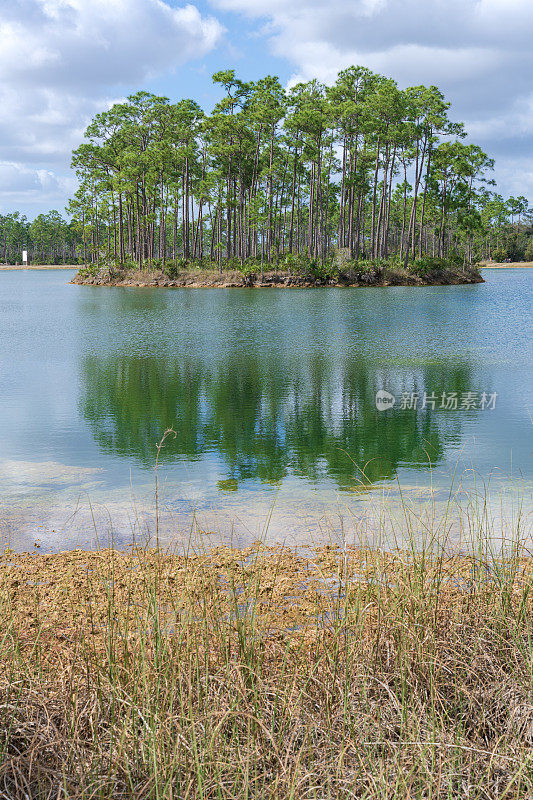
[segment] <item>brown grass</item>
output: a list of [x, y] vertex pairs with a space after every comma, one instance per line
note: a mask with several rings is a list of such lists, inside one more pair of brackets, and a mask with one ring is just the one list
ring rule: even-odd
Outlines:
[[479, 553], [471, 558], [419, 552], [387, 554], [352, 548], [322, 547], [303, 556], [285, 548], [258, 546], [243, 551], [221, 548], [186, 557], [153, 550], [74, 552], [46, 556], [5, 553], [0, 560], [2, 618], [0, 696], [0, 798], [19, 798], [524, 798], [533, 796], [533, 715], [531, 639], [531, 562], [517, 550], [505, 560]]

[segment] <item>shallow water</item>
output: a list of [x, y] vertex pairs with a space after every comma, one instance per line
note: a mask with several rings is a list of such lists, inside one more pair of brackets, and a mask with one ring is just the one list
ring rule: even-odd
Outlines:
[[[173, 428], [160, 452], [158, 470], [160, 535], [186, 537], [195, 524], [244, 543], [267, 533], [271, 538], [304, 541], [364, 530], [382, 513], [382, 497], [400, 519], [403, 501], [427, 510], [429, 502], [443, 514], [450, 492], [463, 486], [484, 495], [487, 482], [496, 508], [504, 490], [506, 512], [530, 515], [533, 479], [533, 372], [532, 323], [533, 272], [529, 270], [485, 271], [486, 284], [454, 287], [288, 290], [174, 290], [72, 286], [68, 271], [0, 273], [0, 537], [14, 549], [26, 549], [38, 541], [44, 551], [103, 541], [112, 531], [118, 545], [155, 530], [154, 477], [157, 444], [166, 429]], [[378, 411], [375, 397], [383, 389], [396, 397], [393, 409]]]

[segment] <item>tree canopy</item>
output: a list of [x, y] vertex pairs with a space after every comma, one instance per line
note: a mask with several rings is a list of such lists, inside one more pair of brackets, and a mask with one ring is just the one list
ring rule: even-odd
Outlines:
[[494, 257], [524, 258], [531, 231], [531, 216], [526, 197], [504, 199], [495, 193], [490, 175], [494, 163], [480, 147], [467, 141], [462, 124], [450, 120], [450, 105], [437, 87], [416, 86], [401, 90], [393, 80], [356, 66], [340, 71], [334, 84], [328, 87], [314, 80], [285, 89], [273, 76], [245, 82], [229, 69], [212, 76], [223, 95], [209, 115], [191, 98], [174, 102], [141, 90], [95, 117], [71, 160], [80, 184], [68, 207], [71, 224], [58, 219], [55, 212], [37, 218], [22, 237], [18, 215], [0, 218], [5, 260], [26, 235], [37, 257], [64, 241], [85, 264], [114, 263], [142, 268], [161, 267], [194, 261], [242, 267], [269, 264], [289, 266], [303, 259], [321, 265], [340, 249], [348, 259], [378, 261], [394, 258], [407, 267], [420, 257], [453, 258], [467, 262]]

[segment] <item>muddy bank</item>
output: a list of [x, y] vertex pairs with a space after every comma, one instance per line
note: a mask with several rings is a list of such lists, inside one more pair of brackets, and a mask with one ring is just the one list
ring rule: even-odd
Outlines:
[[301, 800], [318, 797], [399, 800], [406, 797], [507, 799], [532, 798], [533, 696], [531, 686], [531, 570], [528, 558], [499, 563], [481, 555], [466, 559], [442, 554], [434, 560], [414, 552], [385, 555], [371, 551], [319, 548], [307, 557], [282, 548], [258, 546], [244, 550], [216, 549], [181, 559], [157, 550], [74, 552], [48, 556], [3, 554], [0, 563], [0, 599], [3, 611], [3, 634], [0, 638], [0, 687], [1, 797], [146, 800], [150, 798]]
[[[133, 607], [147, 612], [152, 590], [156, 593], [159, 625], [176, 625], [176, 611], [188, 610], [195, 616], [208, 608], [219, 617], [233, 614], [237, 602], [241, 614], [254, 612], [256, 624], [279, 628], [310, 625], [313, 629], [320, 628], [331, 618], [341, 599], [344, 607], [356, 598], [358, 592], [379, 589], [396, 596], [412, 590], [419, 556], [412, 551], [387, 552], [348, 545], [342, 549], [334, 544], [296, 548], [280, 545], [269, 546], [259, 541], [245, 548], [209, 544], [211, 534], [206, 532], [203, 547], [180, 556], [171, 548], [166, 550], [132, 546], [123, 551], [105, 548], [94, 550], [77, 549], [42, 555], [38, 552], [16, 553], [8, 548], [0, 553], [0, 601], [9, 601], [10, 612], [18, 627], [28, 632], [43, 626], [73, 632], [80, 622], [106, 628], [109, 621], [109, 588], [113, 589], [113, 619], [128, 624]], [[420, 556], [426, 589], [444, 602], [460, 608], [468, 593], [498, 592], [501, 575], [509, 573], [510, 593], [518, 592], [529, 584], [533, 571], [533, 560], [521, 554], [506, 561], [497, 559], [488, 566], [474, 555], [436, 552], [433, 556]]]
[[485, 282], [477, 269], [469, 267], [464, 271], [460, 269], [450, 269], [427, 275], [422, 277], [402, 270], [368, 274], [356, 276], [339, 276], [338, 278], [318, 279], [306, 276], [270, 271], [263, 274], [245, 276], [237, 271], [216, 272], [195, 270], [183, 272], [172, 278], [161, 272], [140, 271], [127, 273], [109, 270], [103, 270], [94, 275], [86, 273], [81, 269], [71, 282], [78, 285], [137, 287], [190, 288], [313, 288], [329, 286], [344, 287], [426, 286], [471, 284]]

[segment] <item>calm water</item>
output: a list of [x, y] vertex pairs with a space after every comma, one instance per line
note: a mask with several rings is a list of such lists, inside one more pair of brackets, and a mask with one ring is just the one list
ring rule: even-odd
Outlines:
[[[254, 539], [268, 525], [273, 538], [320, 536], [330, 524], [359, 524], [372, 500], [386, 491], [397, 498], [397, 482], [412, 497], [434, 496], [444, 502], [451, 485], [491, 483], [498, 490], [518, 481], [526, 510], [530, 511], [533, 476], [533, 270], [485, 271], [486, 284], [462, 287], [298, 290], [180, 290], [82, 287], [69, 285], [70, 272], [0, 272], [0, 533], [11, 546], [24, 549], [39, 540], [43, 549], [55, 550], [78, 543], [85, 545], [112, 528], [120, 544], [153, 522], [154, 470], [157, 443], [167, 428], [175, 429], [158, 456], [162, 530], [185, 533], [194, 516], [206, 527], [231, 530], [240, 541]], [[374, 395], [383, 388], [397, 397], [393, 409], [378, 412]]]

